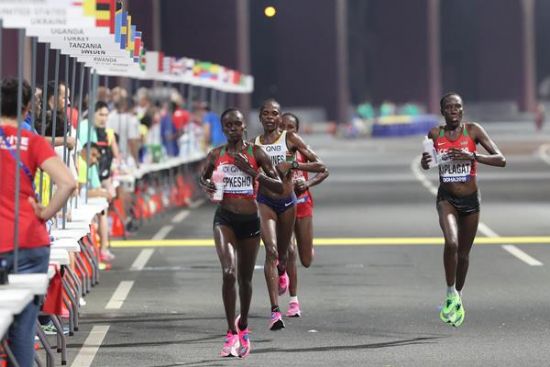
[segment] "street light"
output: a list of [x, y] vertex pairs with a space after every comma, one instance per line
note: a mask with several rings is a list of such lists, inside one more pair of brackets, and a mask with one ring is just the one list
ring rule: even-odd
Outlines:
[[273, 6], [268, 6], [264, 8], [264, 13], [266, 17], [271, 18], [275, 16], [277, 12], [276, 8]]

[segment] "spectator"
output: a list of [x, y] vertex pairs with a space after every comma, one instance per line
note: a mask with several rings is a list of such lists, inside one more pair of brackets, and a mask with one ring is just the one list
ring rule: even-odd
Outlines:
[[113, 89], [112, 94], [115, 110], [110, 113], [107, 123], [107, 127], [113, 129], [118, 136], [118, 145], [121, 158], [125, 160], [130, 159], [136, 166], [139, 162], [138, 155], [140, 144], [139, 121], [131, 112], [129, 106], [130, 102], [126, 90], [117, 87]]
[[[91, 157], [90, 171], [88, 174], [88, 181], [90, 185], [90, 189], [88, 192], [88, 197], [104, 197], [111, 201], [116, 194], [112, 181], [111, 170], [114, 157], [118, 157], [118, 149], [113, 129], [106, 128], [109, 112], [107, 103], [102, 101], [98, 101], [95, 106], [94, 119], [94, 126], [90, 128], [88, 120], [82, 121], [79, 137], [79, 142], [83, 147], [84, 154], [88, 154], [86, 150], [88, 141], [94, 144], [91, 153], [94, 153]], [[114, 260], [114, 256], [109, 249], [108, 213], [106, 211], [98, 216], [99, 229], [99, 233], [101, 241], [101, 250], [100, 255], [102, 262], [107, 263]], [[79, 183], [86, 183], [86, 171], [88, 167], [86, 163], [86, 155], [82, 156], [82, 151], [79, 160]], [[94, 152], [96, 148], [99, 150], [97, 157]]]
[[162, 108], [160, 126], [161, 135], [162, 143], [166, 151], [166, 154], [171, 157], [179, 156], [178, 133], [173, 123], [172, 118], [172, 113], [171, 108], [169, 103], [164, 103]]
[[[0, 169], [3, 178], [0, 184], [0, 221], [4, 230], [0, 231], [0, 257], [6, 259], [9, 274], [14, 272], [14, 233], [11, 229], [15, 228], [15, 220], [19, 220], [18, 235], [19, 252], [17, 262], [17, 273], [46, 273], [49, 265], [50, 241], [45, 222], [56, 214], [65, 204], [76, 185], [71, 173], [44, 138], [27, 130], [22, 130], [20, 143], [17, 139], [18, 112], [25, 117], [30, 109], [31, 88], [27, 82], [23, 81], [23, 106], [21, 111], [17, 110], [18, 79], [13, 78], [3, 80], [1, 88], [0, 153]], [[8, 335], [15, 358], [21, 367], [31, 367], [34, 362], [34, 337], [36, 333], [35, 327], [40, 305], [32, 301], [20, 314], [16, 315]], [[35, 173], [39, 167], [50, 176], [57, 188], [46, 208], [37, 202], [33, 183]], [[19, 204], [19, 213], [15, 213], [15, 175], [20, 175]], [[15, 152], [18, 142], [21, 147], [20, 151], [21, 163], [18, 168], [15, 159]]]
[[223, 131], [221, 124], [220, 116], [216, 113], [212, 111], [207, 103], [205, 103], [201, 106], [204, 112], [203, 117], [203, 121], [204, 137], [206, 146], [215, 147], [228, 143]]

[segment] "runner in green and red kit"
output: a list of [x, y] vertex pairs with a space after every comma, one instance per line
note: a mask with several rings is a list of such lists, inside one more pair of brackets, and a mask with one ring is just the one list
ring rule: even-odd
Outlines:
[[[289, 279], [289, 292], [290, 296], [289, 307], [286, 314], [287, 317], [301, 317], [301, 311], [297, 293], [298, 281], [297, 270], [297, 258], [299, 254], [301, 264], [306, 268], [309, 268], [313, 260], [314, 255], [313, 240], [313, 211], [314, 203], [310, 188], [321, 183], [329, 176], [329, 171], [326, 169], [310, 178], [308, 171], [294, 170], [293, 174], [294, 190], [297, 196], [297, 202], [296, 219], [294, 229], [294, 235], [289, 249], [288, 264], [287, 268]], [[288, 132], [298, 133], [300, 122], [297, 116], [291, 113], [284, 113], [282, 116], [282, 128]], [[308, 159], [298, 151], [296, 154], [296, 160], [300, 163], [308, 163]]]
[[[469, 263], [469, 255], [478, 227], [480, 211], [480, 198], [476, 180], [478, 163], [500, 167], [506, 166], [506, 159], [485, 131], [479, 124], [463, 122], [463, 104], [462, 99], [457, 93], [448, 93], [440, 100], [441, 112], [445, 119], [445, 126], [437, 127], [430, 130], [428, 137], [433, 140], [439, 163], [440, 184], [437, 196], [437, 208], [441, 228], [445, 239], [444, 256], [444, 263], [447, 287], [447, 295], [440, 312], [440, 318], [445, 322], [457, 327], [463, 323], [465, 314], [462, 298], [462, 291], [465, 281]], [[424, 153], [421, 160], [422, 169], [428, 169], [431, 159], [429, 153]], [[476, 144], [481, 144], [488, 154], [477, 154]]]

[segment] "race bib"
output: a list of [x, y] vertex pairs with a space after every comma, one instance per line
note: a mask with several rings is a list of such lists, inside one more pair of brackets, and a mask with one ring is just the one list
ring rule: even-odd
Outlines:
[[249, 195], [253, 195], [254, 191], [254, 179], [250, 176], [241, 171], [237, 166], [230, 164], [219, 166], [218, 170], [221, 169], [224, 175], [223, 182], [224, 180], [224, 193], [233, 194]]
[[472, 165], [471, 161], [463, 160], [458, 160], [454, 161], [447, 158], [445, 154], [444, 154], [439, 157], [439, 168], [440, 180], [444, 183], [465, 182], [469, 181]]

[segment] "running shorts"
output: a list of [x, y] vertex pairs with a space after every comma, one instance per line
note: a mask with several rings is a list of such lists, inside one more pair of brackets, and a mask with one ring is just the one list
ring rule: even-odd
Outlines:
[[458, 197], [450, 193], [442, 187], [439, 187], [437, 198], [437, 203], [442, 201], [446, 201], [452, 205], [457, 211], [460, 216], [464, 216], [480, 212], [480, 195], [479, 190], [469, 195], [461, 197]]
[[214, 218], [213, 224], [214, 226], [224, 225], [230, 227], [233, 231], [238, 239], [243, 239], [252, 238], [260, 235], [260, 219], [257, 213], [251, 214], [240, 214], [229, 211], [218, 205]]

